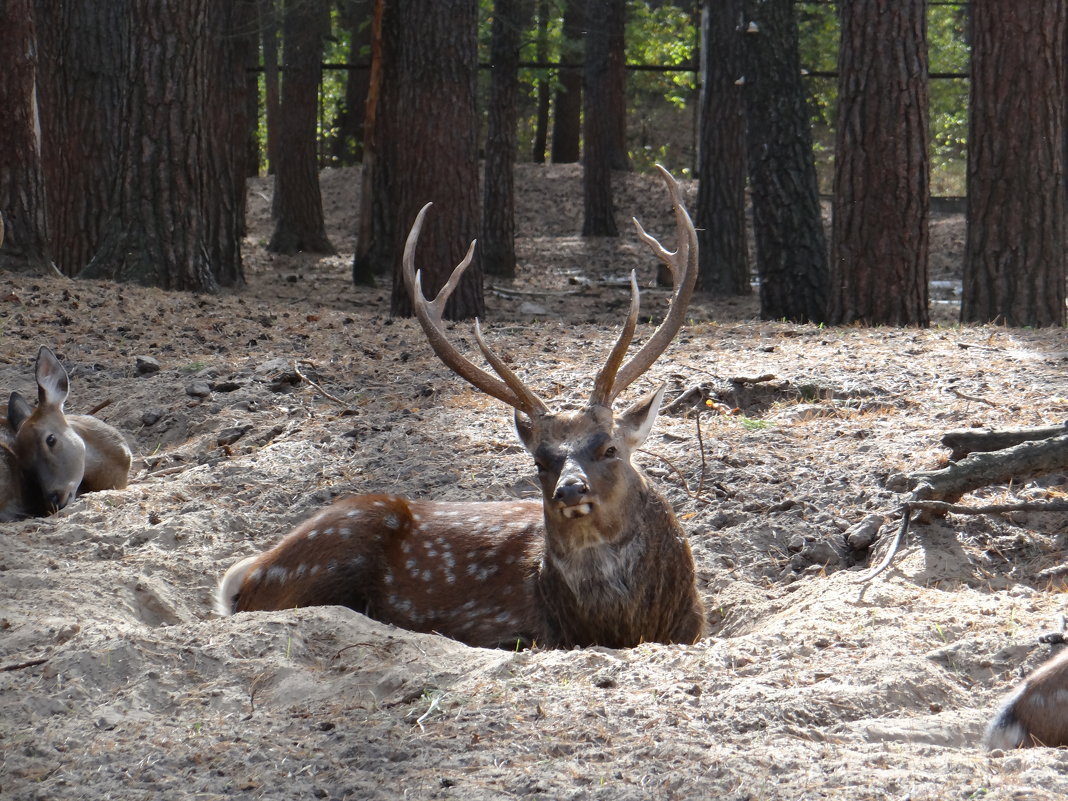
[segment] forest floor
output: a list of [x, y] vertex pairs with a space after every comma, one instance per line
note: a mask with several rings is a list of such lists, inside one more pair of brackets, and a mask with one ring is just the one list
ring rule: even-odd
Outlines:
[[[757, 321], [755, 301], [696, 300], [677, 342], [627, 396], [666, 380], [670, 398], [701, 383], [738, 414], [719, 414], [699, 405], [662, 414], [638, 461], [671, 502], [689, 535], [709, 613], [709, 635], [695, 645], [514, 653], [470, 648], [438, 636], [394, 630], [339, 607], [217, 617], [211, 608], [215, 582], [230, 563], [272, 545], [290, 527], [344, 493], [387, 491], [434, 499], [500, 499], [533, 493], [533, 467], [512, 433], [510, 409], [477, 393], [435, 361], [413, 322], [388, 319], [388, 291], [352, 288], [349, 279], [358, 182], [352, 170], [323, 173], [329, 229], [340, 256], [268, 256], [270, 182], [257, 180], [250, 194], [245, 290], [204, 298], [111, 284], [0, 274], [0, 387], [32, 393], [32, 360], [42, 343], [55, 348], [72, 376], [69, 412], [93, 411], [126, 433], [136, 457], [129, 489], [86, 495], [55, 516], [0, 525], [0, 797], [7, 799], [497, 799], [536, 795], [557, 799], [1053, 799], [1068, 794], [1068, 750], [986, 751], [979, 745], [985, 723], [1008, 688], [1051, 653], [1038, 634], [1058, 627], [1064, 607], [1065, 515], [950, 516], [915, 530], [890, 571], [861, 585], [845, 533], [874, 514], [885, 515], [884, 544], [909, 473], [945, 464], [942, 433], [957, 428], [1048, 425], [1068, 417], [1068, 345], [1063, 331], [957, 326], [952, 303], [938, 304], [941, 324], [927, 329], [826, 328]], [[487, 334], [551, 405], [582, 401], [622, 319], [630, 268], [648, 288], [657, 263], [630, 232], [613, 241], [582, 241], [578, 169], [523, 166], [518, 223], [521, 279], [487, 283]], [[618, 187], [619, 221], [634, 215], [669, 244], [674, 238], [666, 196], [657, 178], [643, 174]], [[941, 280], [959, 278], [962, 221], [933, 219], [934, 271]], [[1051, 475], [1040, 481], [979, 491], [965, 501], [1063, 496], [1068, 478]], [[646, 288], [642, 305], [656, 317], [667, 293]], [[158, 359], [159, 372], [138, 374], [138, 356]], [[471, 328], [457, 324], [452, 335], [470, 350]]]

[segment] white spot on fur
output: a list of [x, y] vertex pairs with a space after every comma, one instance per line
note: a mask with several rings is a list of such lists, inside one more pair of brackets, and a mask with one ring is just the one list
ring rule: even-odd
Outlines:
[[377, 500], [373, 501], [372, 505], [377, 508], [384, 508], [386, 504], [382, 501], [380, 500]]
[[283, 584], [288, 578], [289, 572], [285, 567], [275, 565], [269, 568], [267, 571], [265, 579], [266, 582], [276, 581]]
[[324, 530], [324, 535], [329, 536], [334, 534], [336, 529], [332, 526], [329, 527]]
[[296, 579], [303, 577], [307, 571], [307, 566], [301, 562], [293, 571], [293, 577]]
[[351, 537], [352, 533], [352, 529], [348, 526], [341, 526], [339, 529], [339, 534], [343, 539], [347, 539]]
[[346, 513], [346, 517], [351, 519], [359, 517], [363, 513], [358, 509], [351, 509]]
[[314, 528], [308, 531], [305, 535], [306, 539], [314, 539], [319, 533], [318, 529]]
[[246, 581], [253, 583], [258, 582], [261, 578], [263, 574], [263, 569], [258, 567], [248, 574]]
[[396, 530], [400, 528], [401, 523], [397, 515], [391, 514], [384, 517], [384, 523], [386, 527], [392, 530]]

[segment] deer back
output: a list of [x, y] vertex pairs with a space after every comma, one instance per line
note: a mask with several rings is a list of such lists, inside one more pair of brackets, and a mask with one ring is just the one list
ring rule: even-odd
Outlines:
[[361, 495], [343, 499], [298, 526], [271, 550], [234, 564], [220, 581], [216, 607], [222, 615], [251, 610], [277, 610], [316, 605], [344, 605], [381, 621], [415, 631], [440, 633], [479, 647], [512, 647], [545, 641], [545, 628], [536, 612], [535, 583], [541, 557], [542, 505], [529, 501], [472, 503], [420, 502], [389, 495]]

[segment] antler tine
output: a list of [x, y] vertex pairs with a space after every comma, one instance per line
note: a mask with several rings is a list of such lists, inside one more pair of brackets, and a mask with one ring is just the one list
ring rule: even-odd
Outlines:
[[540, 398], [528, 388], [498, 355], [489, 348], [482, 335], [479, 321], [476, 317], [474, 330], [477, 343], [484, 357], [517, 397], [523, 405], [514, 405], [529, 416], [538, 413], [548, 413], [548, 408]]
[[695, 287], [698, 267], [698, 245], [695, 227], [679, 196], [679, 185], [666, 169], [658, 163], [657, 167], [663, 178], [670, 195], [676, 218], [677, 246], [674, 252], [668, 251], [653, 237], [647, 233], [635, 218], [634, 222], [639, 236], [667, 266], [672, 276], [674, 287], [669, 311], [660, 325], [639, 350], [617, 373], [615, 382], [607, 397], [609, 403], [624, 389], [647, 370], [666, 349], [684, 321], [687, 308]]
[[545, 404], [518, 379], [502, 360], [490, 351], [482, 340], [477, 320], [475, 324], [476, 338], [483, 353], [494, 368], [507, 383], [501, 381], [475, 365], [456, 349], [445, 335], [442, 319], [445, 304], [472, 260], [476, 241], [472, 241], [463, 260], [454, 268], [448, 280], [431, 302], [426, 299], [421, 284], [421, 271], [414, 270], [414, 256], [425, 214], [433, 203], [426, 203], [419, 212], [406, 239], [402, 260], [402, 272], [411, 297], [416, 316], [434, 352], [446, 366], [477, 389], [509, 405], [530, 416], [547, 411]]
[[610, 405], [613, 397], [612, 388], [620, 365], [633, 338], [639, 311], [640, 298], [635, 271], [632, 271], [630, 276], [631, 292], [631, 299], [629, 312], [623, 328], [605, 364], [595, 379], [594, 387], [590, 400], [590, 405]]

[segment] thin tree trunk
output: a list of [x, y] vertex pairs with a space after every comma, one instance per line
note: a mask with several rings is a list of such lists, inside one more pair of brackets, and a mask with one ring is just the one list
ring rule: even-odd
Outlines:
[[491, 58], [492, 68], [485, 153], [484, 200], [482, 207], [482, 262], [485, 273], [503, 277], [513, 277], [516, 271], [514, 206], [514, 168], [517, 146], [518, 97], [519, 93], [518, 66], [523, 33], [530, 23], [530, 0], [495, 0], [492, 29]]
[[[537, 79], [535, 128], [531, 156], [532, 162], [540, 164], [545, 162], [548, 139], [548, 128], [551, 94], [549, 77], [545, 75]], [[549, 0], [538, 0], [537, 14], [536, 59], [539, 63], [545, 63], [548, 59], [548, 25], [550, 13]]]
[[609, 33], [608, 26], [610, 9], [607, 3], [593, 2], [588, 9], [588, 19], [583, 93], [584, 101], [584, 155], [583, 162], [584, 218], [582, 236], [618, 236], [618, 229], [615, 222], [611, 180], [612, 143], [613, 139], [609, 74]]
[[280, 155], [276, 168], [272, 212], [276, 224], [267, 250], [277, 253], [310, 252], [332, 254], [335, 250], [326, 234], [320, 187], [317, 142], [318, 91], [321, 75], [322, 41], [329, 28], [329, 16], [324, 0], [286, 0], [283, 22], [284, 70], [282, 89]]
[[0, 84], [0, 107], [3, 111], [0, 134], [4, 144], [0, 149], [0, 215], [3, 219], [5, 234], [0, 249], [0, 267], [51, 271], [45, 208], [44, 179], [41, 168], [41, 148], [37, 133], [36, 84], [37, 58], [32, 0], [8, 0], [0, 14], [0, 68], [4, 72]]
[[698, 153], [698, 195], [696, 207], [696, 224], [699, 242], [699, 289], [719, 295], [743, 295], [751, 293], [746, 224], [745, 192], [746, 178], [746, 137], [744, 89], [740, 82], [744, 73], [742, 42], [737, 32], [743, 21], [742, 0], [704, 0], [702, 19], [702, 77]]
[[792, 0], [746, 0], [747, 24], [741, 31], [746, 49], [745, 89], [748, 130], [748, 158], [760, 291], [761, 315], [766, 319], [783, 319], [799, 322], [822, 322], [825, 318], [828, 296], [828, 277], [826, 239], [822, 223], [808, 111], [801, 76], [797, 27]]
[[[551, 162], [556, 163], [577, 163], [580, 158], [580, 137], [581, 129], [583, 70], [582, 66], [565, 66], [560, 69], [558, 78], [560, 87], [555, 93], [553, 127], [551, 146]], [[581, 65], [583, 58], [583, 37], [586, 25], [586, 0], [565, 0], [565, 4], [560, 59], [564, 65]]]

